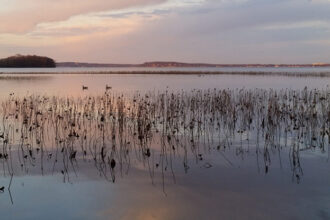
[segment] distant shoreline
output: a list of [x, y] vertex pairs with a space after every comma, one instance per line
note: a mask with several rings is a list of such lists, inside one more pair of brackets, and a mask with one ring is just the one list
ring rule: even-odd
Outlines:
[[21, 55], [17, 54], [17, 55], [1, 59], [0, 60], [0, 68], [55, 68], [56, 64], [54, 60], [48, 57], [32, 55]]
[[162, 61], [150, 61], [142, 63], [136, 64], [131, 64], [127, 63], [122, 64], [110, 63], [100, 63], [78, 62], [57, 62], [53, 59], [45, 56], [31, 55], [22, 55], [18, 54], [10, 57], [0, 59], [0, 68], [54, 68], [58, 67], [71, 68], [133, 68], [300, 68], [323, 67], [330, 67], [330, 63], [326, 63], [318, 62], [303, 64], [290, 64], [254, 63], [246, 64], [248, 63], [234, 64], [212, 63], [192, 62]]
[[302, 64], [219, 64], [197, 63], [190, 63], [174, 62], [158, 61], [153, 62], [146, 62], [142, 64], [104, 64], [92, 63], [70, 62], [60, 62], [56, 63], [56, 67], [65, 67], [76, 68], [74, 67], [80, 68], [84, 67], [85, 68], [99, 68], [97, 67], [104, 68], [127, 68], [132, 67], [139, 68], [300, 68], [323, 67], [330, 67], [330, 63], [324, 63]]

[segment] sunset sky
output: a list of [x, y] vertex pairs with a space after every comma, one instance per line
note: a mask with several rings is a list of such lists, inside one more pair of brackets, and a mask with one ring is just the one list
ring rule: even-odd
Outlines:
[[330, 63], [330, 0], [324, 0], [0, 0], [0, 57], [5, 57], [17, 54], [33, 54], [49, 56], [58, 61], [69, 61], [111, 63], [139, 63], [159, 60], [170, 61], [219, 63], [306, 63], [325, 62]]

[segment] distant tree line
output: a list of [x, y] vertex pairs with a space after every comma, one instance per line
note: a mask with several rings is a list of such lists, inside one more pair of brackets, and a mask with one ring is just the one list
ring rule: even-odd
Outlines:
[[25, 55], [27, 56], [19, 55], [15, 55], [17, 56], [12, 56], [7, 58], [1, 59], [0, 60], [0, 68], [31, 68], [36, 67], [44, 68], [48, 67], [51, 68], [56, 67], [56, 64], [54, 60], [50, 58], [46, 57], [39, 56], [33, 55]]

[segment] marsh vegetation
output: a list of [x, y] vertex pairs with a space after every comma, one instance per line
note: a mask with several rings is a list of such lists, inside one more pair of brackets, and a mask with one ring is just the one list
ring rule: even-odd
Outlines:
[[329, 77], [302, 76], [309, 70], [302, 70], [299, 77], [271, 74], [261, 75], [245, 74], [190, 74], [186, 70], [185, 74], [101, 74], [8, 74], [0, 74], [0, 204], [3, 219], [16, 218], [21, 212], [21, 219], [48, 219], [52, 216], [68, 219], [109, 219], [109, 209], [114, 220], [129, 213], [134, 217], [139, 212], [153, 215], [159, 218], [164, 214], [164, 219], [201, 219], [208, 215], [212, 218], [237, 219], [247, 216], [256, 219], [290, 219], [293, 215], [300, 219], [327, 219], [330, 177], [329, 156]]
[[234, 150], [238, 160], [243, 159], [246, 154], [256, 154], [259, 173], [270, 173], [273, 157], [278, 157], [281, 164], [281, 152], [288, 152], [290, 167], [293, 181], [299, 183], [303, 175], [300, 154], [304, 151], [314, 151], [329, 152], [330, 104], [330, 92], [329, 88], [323, 90], [313, 89], [294, 90], [290, 89], [277, 90], [251, 89], [219, 89], [180, 91], [155, 91], [144, 93], [136, 92], [129, 95], [112, 92], [110, 86], [106, 86], [105, 92], [101, 95], [88, 95], [81, 97], [42, 96], [38, 95], [16, 96], [12, 94], [1, 103], [0, 135], [2, 174], [11, 176], [18, 172], [27, 172], [37, 165], [42, 173], [61, 173], [64, 181], [70, 181], [70, 175], [78, 175], [80, 163], [91, 162], [102, 177], [111, 182], [116, 182], [116, 175], [125, 176], [132, 166], [140, 166], [147, 170], [152, 181], [158, 175], [163, 181], [166, 176], [175, 180], [175, 169], [179, 168], [172, 163], [179, 161], [184, 172], [189, 172], [191, 164], [199, 164], [204, 168], [211, 168], [213, 164], [204, 159], [215, 153], [222, 155], [218, 158], [233, 166], [234, 162], [226, 157], [226, 152]]

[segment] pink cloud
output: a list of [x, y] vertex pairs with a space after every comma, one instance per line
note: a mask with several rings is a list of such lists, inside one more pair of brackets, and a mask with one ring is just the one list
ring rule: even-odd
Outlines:
[[103, 11], [116, 10], [152, 4], [156, 4], [166, 1], [164, 0], [93, 0], [42, 0], [11, 0], [6, 6], [6, 1], [0, 12], [0, 33], [21, 33], [26, 32], [33, 28], [35, 25], [46, 22], [51, 22], [65, 20], [72, 16], [76, 15]]

